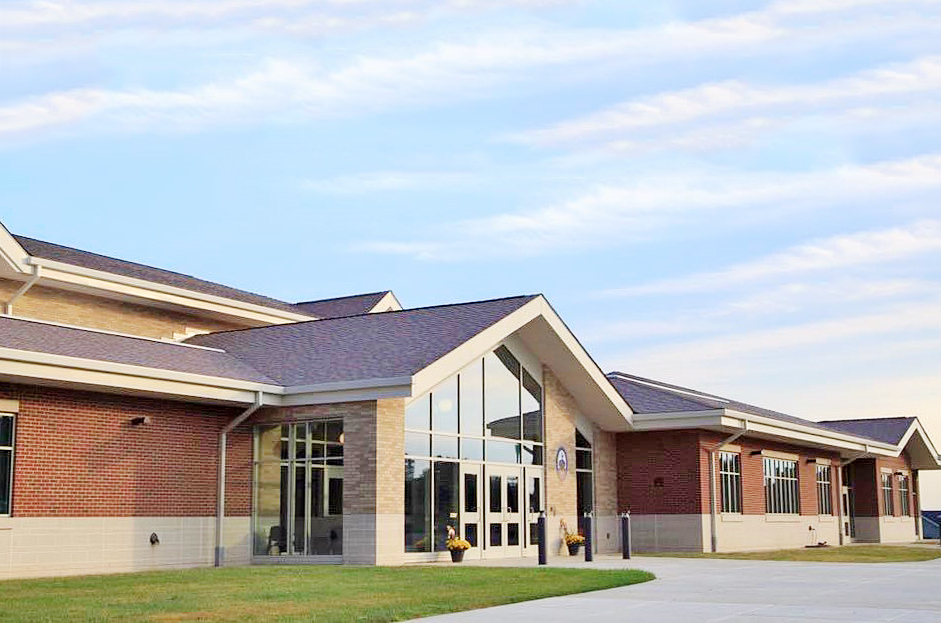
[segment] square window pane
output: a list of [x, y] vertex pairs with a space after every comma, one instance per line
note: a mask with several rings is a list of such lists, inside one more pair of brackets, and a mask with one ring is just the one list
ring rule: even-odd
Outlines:
[[430, 430], [431, 396], [428, 394], [414, 401], [406, 407], [405, 416], [405, 428], [421, 430]]
[[456, 376], [447, 380], [432, 390], [431, 394], [432, 406], [432, 429], [436, 432], [458, 433], [458, 380]]
[[523, 443], [522, 450], [522, 463], [525, 465], [537, 465], [535, 466], [543, 465], [543, 446], [531, 446]]
[[281, 426], [281, 460], [290, 460], [290, 436], [291, 426], [286, 424]]
[[520, 387], [521, 367], [519, 362], [506, 347], [502, 346], [485, 357], [484, 365], [485, 379], [485, 410], [487, 435], [516, 439], [521, 439], [520, 396]]
[[6, 416], [0, 416], [0, 446], [12, 446], [13, 440], [13, 418]]
[[472, 547], [477, 547], [478, 543], [478, 524], [474, 523], [469, 523], [465, 525], [465, 539], [470, 543]]
[[592, 470], [592, 455], [591, 451], [581, 450], [576, 450], [576, 468], [579, 469]]
[[498, 523], [492, 523], [490, 526], [490, 546], [495, 547], [502, 546], [502, 524]]
[[487, 451], [486, 460], [489, 462], [513, 463], [517, 464], [520, 463], [520, 445], [512, 442], [492, 441], [488, 441], [486, 447]]
[[459, 406], [460, 416], [460, 432], [467, 435], [484, 436], [483, 399], [483, 361], [479, 359], [459, 373], [459, 383], [460, 402]]
[[407, 455], [424, 456], [430, 456], [430, 447], [431, 435], [423, 433], [419, 433], [405, 432], [405, 452]]
[[303, 460], [307, 458], [307, 445], [306, 424], [295, 424], [295, 458], [298, 460]]
[[465, 438], [461, 440], [461, 459], [468, 460], [482, 461], [484, 457], [483, 454], [484, 442], [481, 440]]
[[507, 523], [507, 546], [519, 546], [519, 523]]
[[326, 441], [326, 424], [323, 422], [310, 422], [309, 424], [311, 435], [312, 440], [321, 442]]
[[330, 421], [326, 423], [326, 441], [332, 443], [343, 443], [343, 421]]
[[523, 438], [531, 441], [542, 442], [543, 419], [542, 412], [542, 388], [534, 378], [524, 369], [522, 373], [522, 382], [523, 390], [521, 395], [522, 405], [522, 413], [524, 432]]
[[455, 436], [439, 435], [434, 435], [433, 440], [433, 447], [432, 456], [443, 458], [458, 458], [458, 438]]

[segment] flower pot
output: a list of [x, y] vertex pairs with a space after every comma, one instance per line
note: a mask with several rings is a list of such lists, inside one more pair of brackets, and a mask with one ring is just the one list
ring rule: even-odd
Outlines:
[[463, 561], [465, 550], [461, 549], [451, 549], [450, 552], [452, 562], [459, 563]]
[[567, 545], [570, 556], [578, 556], [581, 545], [580, 543], [573, 543]]

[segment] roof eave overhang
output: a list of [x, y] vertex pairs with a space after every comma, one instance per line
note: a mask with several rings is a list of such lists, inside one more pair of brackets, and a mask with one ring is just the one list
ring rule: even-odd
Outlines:
[[797, 444], [823, 447], [856, 456], [866, 455], [891, 457], [899, 455], [901, 451], [899, 447], [851, 435], [823, 430], [809, 426], [741, 412], [733, 409], [724, 408], [708, 410], [666, 413], [634, 414], [634, 430], [654, 431], [687, 428], [702, 428], [732, 432], [744, 430], [747, 434], [759, 437], [776, 439]]
[[[598, 366], [541, 294], [413, 375], [412, 396], [420, 396], [445, 379], [461, 370], [470, 362], [488, 352], [508, 336], [518, 332], [537, 358], [549, 366], [573, 395], [585, 415], [603, 429], [616, 432], [632, 431], [632, 411]], [[554, 336], [559, 345], [550, 347], [547, 340], [527, 339], [527, 331], [548, 338]], [[573, 392], [572, 385], [584, 388]]]
[[[941, 456], [918, 419], [916, 417], [898, 444], [899, 454], [909, 448], [909, 457], [912, 462], [913, 469], [926, 470], [941, 470]], [[918, 443], [922, 444], [923, 449], [919, 452], [917, 447]], [[908, 446], [915, 446], [913, 449]]]
[[0, 347], [0, 379], [5, 382], [48, 386], [108, 393], [127, 394], [176, 400], [237, 405], [253, 404], [259, 392], [265, 396], [264, 404], [274, 406], [292, 406], [373, 400], [388, 398], [405, 398], [411, 394], [411, 377], [406, 376], [288, 387], [274, 384], [174, 371], [149, 367], [5, 348]]
[[44, 279], [112, 294], [182, 307], [198, 312], [205, 312], [263, 323], [276, 324], [313, 320], [312, 316], [244, 302], [144, 280], [77, 266], [57, 261], [34, 257], [28, 257], [27, 264], [42, 266]]

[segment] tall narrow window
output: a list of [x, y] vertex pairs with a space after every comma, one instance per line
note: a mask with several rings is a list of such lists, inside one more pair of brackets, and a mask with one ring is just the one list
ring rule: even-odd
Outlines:
[[13, 472], [14, 419], [12, 414], [0, 414], [0, 515], [10, 515]]
[[576, 506], [578, 514], [578, 524], [580, 531], [584, 533], [586, 519], [583, 515], [592, 511], [594, 506], [593, 493], [593, 453], [591, 444], [583, 434], [576, 429], [575, 435], [576, 457]]
[[742, 513], [741, 477], [741, 462], [739, 453], [727, 452], [719, 452], [719, 460], [721, 499], [721, 510], [725, 513]]
[[764, 480], [766, 500], [766, 513], [771, 514], [799, 514], [799, 488], [796, 461], [765, 457], [764, 462]]
[[892, 478], [892, 473], [882, 473], [882, 490], [885, 516], [894, 516], [894, 504]]
[[909, 500], [909, 477], [906, 475], [899, 475], [900, 508], [902, 516], [911, 516], [911, 510]]
[[832, 515], [832, 496], [831, 473], [831, 467], [827, 465], [816, 465], [816, 483], [818, 502], [818, 515]]

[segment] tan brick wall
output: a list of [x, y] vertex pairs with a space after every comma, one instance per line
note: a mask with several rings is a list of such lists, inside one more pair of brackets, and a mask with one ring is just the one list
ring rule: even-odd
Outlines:
[[[241, 328], [254, 325], [232, 323], [143, 305], [108, 299], [39, 285], [32, 288], [14, 304], [13, 312], [14, 316], [156, 338], [172, 338], [174, 333], [183, 333], [188, 328], [211, 331]], [[23, 283], [0, 278], [0, 301], [6, 302]]]
[[613, 515], [618, 513], [617, 463], [617, 437], [615, 433], [605, 431], [595, 428], [593, 435], [593, 467], [595, 498], [595, 511], [597, 515]]
[[[403, 514], [404, 504], [404, 419], [405, 399], [386, 399], [377, 401], [377, 427], [378, 431], [376, 500], [377, 512], [381, 514]], [[397, 542], [402, 540], [397, 537]]]
[[[544, 365], [543, 370], [544, 406], [546, 433], [546, 480], [547, 540], [549, 553], [553, 555], [568, 555], [561, 538], [561, 520], [565, 521], [570, 532], [578, 532], [576, 476], [575, 471], [575, 427], [578, 411], [575, 401], [549, 367]], [[568, 472], [563, 479], [555, 469], [555, 457], [560, 446], [565, 448], [569, 462]]]

